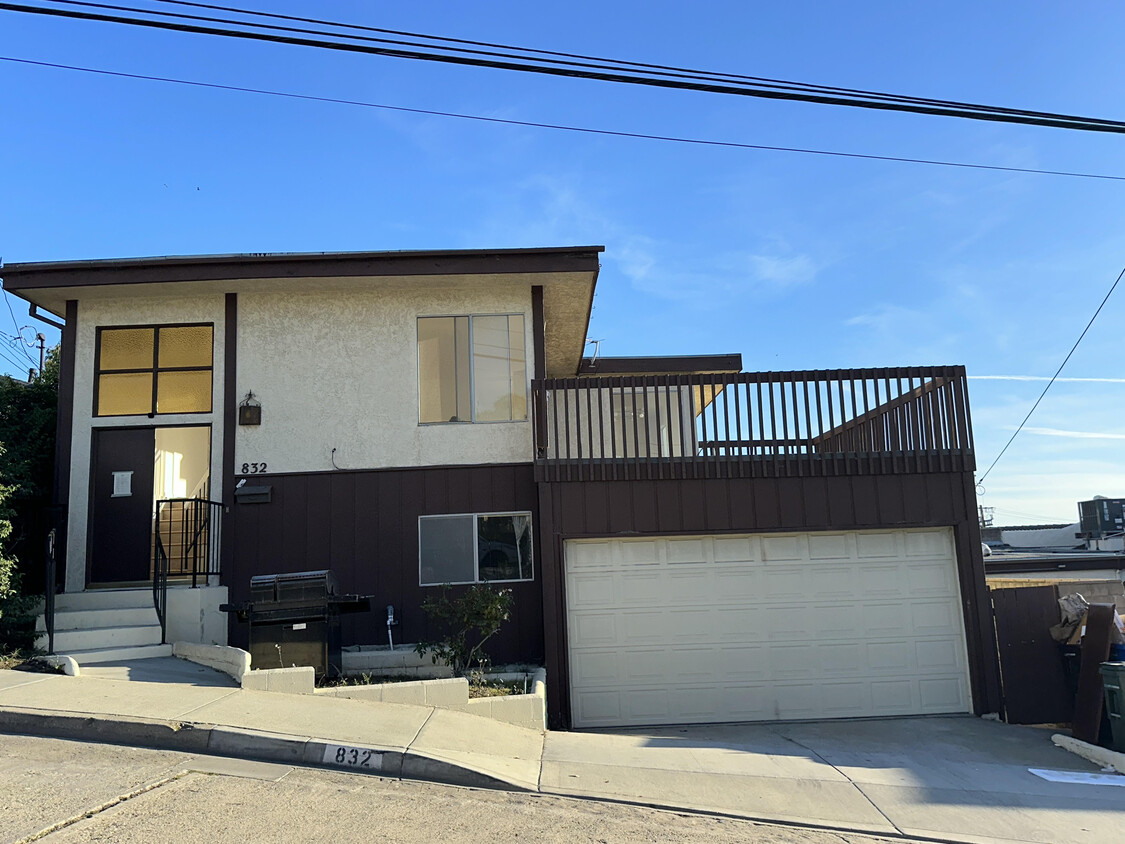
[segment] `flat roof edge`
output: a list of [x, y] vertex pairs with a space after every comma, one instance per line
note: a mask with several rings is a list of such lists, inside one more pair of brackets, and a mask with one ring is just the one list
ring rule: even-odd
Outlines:
[[50, 287], [185, 281], [237, 280], [250, 278], [467, 274], [541, 272], [596, 271], [604, 245], [584, 246], [457, 250], [414, 250], [367, 252], [263, 253], [99, 259], [70, 261], [13, 263], [0, 266], [5, 288], [10, 290]]
[[582, 376], [603, 376], [625, 374], [642, 374], [736, 372], [742, 372], [742, 357], [740, 353], [713, 355], [665, 356], [635, 357], [613, 357], [583, 358], [580, 364], [578, 374]]

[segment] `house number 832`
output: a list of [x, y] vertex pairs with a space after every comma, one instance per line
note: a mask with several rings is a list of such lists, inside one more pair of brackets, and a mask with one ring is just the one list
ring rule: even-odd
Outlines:
[[243, 463], [241, 466], [241, 475], [266, 473], [267, 469], [267, 463], [263, 462], [259, 463], [256, 462], [252, 463]]

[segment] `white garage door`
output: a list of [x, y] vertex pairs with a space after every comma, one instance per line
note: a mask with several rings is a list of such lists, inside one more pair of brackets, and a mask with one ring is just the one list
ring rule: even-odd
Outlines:
[[572, 720], [575, 727], [852, 717], [965, 712], [970, 709], [966, 648], [951, 529], [755, 535], [567, 541], [565, 551]]

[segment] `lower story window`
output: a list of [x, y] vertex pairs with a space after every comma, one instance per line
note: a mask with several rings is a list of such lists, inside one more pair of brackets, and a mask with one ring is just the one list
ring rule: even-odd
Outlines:
[[419, 517], [419, 542], [420, 586], [434, 585], [533, 580], [533, 558], [530, 513], [483, 513]]

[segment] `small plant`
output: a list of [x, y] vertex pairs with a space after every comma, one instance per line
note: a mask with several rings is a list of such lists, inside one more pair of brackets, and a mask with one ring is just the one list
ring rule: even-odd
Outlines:
[[482, 646], [500, 630], [502, 624], [509, 619], [513, 600], [512, 589], [495, 590], [486, 585], [478, 584], [468, 588], [455, 597], [450, 597], [451, 588], [446, 584], [439, 597], [427, 598], [422, 607], [428, 618], [445, 631], [443, 637], [436, 642], [423, 642], [416, 645], [416, 651], [421, 657], [430, 654], [433, 662], [444, 661], [450, 666], [455, 676], [460, 676], [474, 668], [481, 671], [490, 661]]

